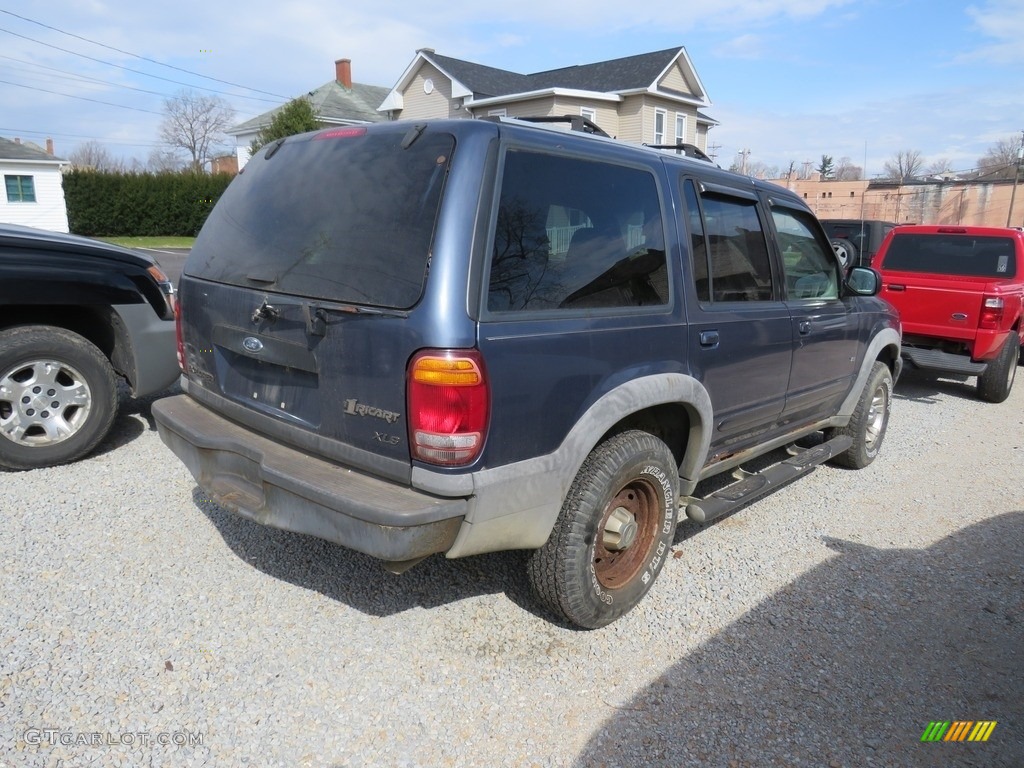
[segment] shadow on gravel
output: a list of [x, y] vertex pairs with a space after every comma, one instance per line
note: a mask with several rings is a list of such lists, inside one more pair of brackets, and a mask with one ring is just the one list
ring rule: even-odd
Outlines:
[[193, 491], [193, 502], [217, 529], [224, 541], [237, 556], [273, 578], [315, 591], [366, 614], [378, 616], [392, 615], [416, 608], [434, 608], [481, 595], [502, 593], [529, 613], [552, 620], [534, 601], [526, 578], [526, 552], [510, 551], [450, 560], [438, 555], [431, 556], [403, 574], [397, 576], [384, 570], [375, 558], [316, 538], [260, 525], [227, 511], [210, 500], [197, 486]]
[[[837, 555], [789, 585], [681, 661], [608, 719], [575, 762], [580, 768], [606, 765], [759, 767], [764, 766], [1024, 766], [1024, 572], [1021, 555], [1024, 538], [1024, 512], [1017, 511], [979, 523], [922, 550], [881, 550], [842, 540], [825, 539]], [[990, 720], [998, 722], [987, 743], [920, 742], [925, 728], [935, 720]]]
[[976, 377], [949, 375], [936, 376], [934, 373], [930, 375], [908, 366], [902, 372], [894, 390], [894, 400], [908, 400], [928, 404], [939, 403], [937, 395], [942, 394], [974, 401], [979, 400], [976, 385]]
[[176, 384], [162, 392], [141, 398], [132, 398], [125, 384], [120, 384], [119, 389], [119, 408], [110, 432], [89, 456], [100, 456], [113, 451], [135, 440], [147, 431], [156, 431], [156, 426], [151, 411], [153, 402], [167, 396], [181, 393], [180, 385]]

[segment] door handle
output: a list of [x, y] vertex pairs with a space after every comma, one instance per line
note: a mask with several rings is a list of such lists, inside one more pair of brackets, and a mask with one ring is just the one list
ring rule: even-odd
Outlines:
[[701, 331], [699, 337], [699, 342], [702, 347], [710, 348], [714, 348], [718, 346], [720, 339], [719, 333], [717, 330]]
[[888, 287], [889, 290], [896, 292], [903, 292], [906, 290], [906, 286], [901, 284], [890, 284]]
[[798, 323], [798, 330], [801, 335], [805, 335], [810, 333], [811, 329], [811, 325], [810, 321], [803, 320]]

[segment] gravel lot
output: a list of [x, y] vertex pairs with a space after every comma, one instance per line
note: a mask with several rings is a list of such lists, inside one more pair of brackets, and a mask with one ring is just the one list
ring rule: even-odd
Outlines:
[[[733, 515], [709, 525], [681, 524], [673, 556], [642, 606], [607, 629], [584, 633], [553, 624], [532, 605], [519, 552], [453, 561], [434, 557], [401, 577], [391, 576], [366, 557], [305, 537], [263, 528], [233, 516], [207, 500], [155, 433], [147, 402], [129, 403], [101, 452], [74, 466], [0, 476], [0, 766], [744, 766], [1024, 766], [1024, 380], [1004, 405], [982, 404], [962, 382], [931, 382], [908, 375], [900, 382], [883, 456], [860, 473], [828, 467]], [[987, 743], [920, 743], [921, 734], [932, 720], [996, 720], [998, 724]]]

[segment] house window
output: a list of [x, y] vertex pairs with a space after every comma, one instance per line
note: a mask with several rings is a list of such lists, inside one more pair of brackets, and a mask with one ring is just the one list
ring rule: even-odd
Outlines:
[[665, 138], [667, 114], [666, 110], [657, 109], [655, 112], [654, 144], [659, 145], [665, 144]]
[[597, 118], [597, 114], [596, 109], [584, 107], [580, 107], [580, 116], [592, 122], [596, 123]]
[[504, 107], [499, 109], [493, 109], [488, 111], [488, 116], [503, 117], [507, 117], [507, 111]]
[[9, 202], [36, 202], [36, 198], [34, 188], [34, 181], [32, 176], [8, 175], [4, 175], [8, 203]]
[[686, 114], [676, 113], [675, 120], [675, 143], [678, 144], [686, 143], [687, 138], [686, 125]]

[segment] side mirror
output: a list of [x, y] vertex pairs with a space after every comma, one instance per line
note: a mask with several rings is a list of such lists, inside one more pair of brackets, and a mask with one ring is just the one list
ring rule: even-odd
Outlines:
[[848, 291], [854, 294], [862, 296], [876, 296], [882, 288], [882, 275], [872, 267], [856, 266], [851, 268], [845, 280], [845, 285]]

